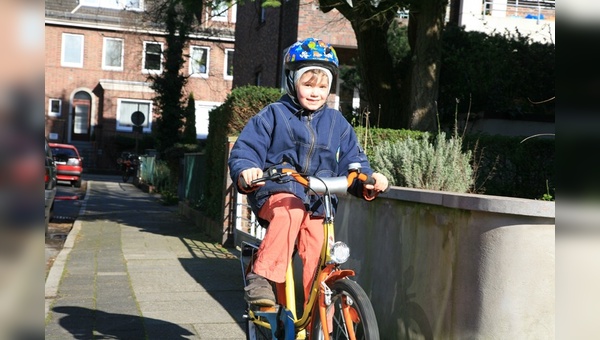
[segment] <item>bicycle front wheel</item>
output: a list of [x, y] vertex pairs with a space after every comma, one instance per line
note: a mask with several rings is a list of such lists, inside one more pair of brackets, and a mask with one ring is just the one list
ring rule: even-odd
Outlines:
[[[342, 279], [334, 283], [332, 287], [332, 302], [327, 309], [327, 321], [330, 339], [338, 340], [341, 339], [351, 339], [350, 334], [355, 334], [355, 339], [360, 340], [379, 340], [379, 332], [376, 317], [370, 301], [363, 289], [356, 282], [349, 279]], [[317, 319], [314, 320], [310, 339], [324, 339], [322, 322], [318, 314], [312, 316]], [[345, 309], [348, 313], [343, 313]]]

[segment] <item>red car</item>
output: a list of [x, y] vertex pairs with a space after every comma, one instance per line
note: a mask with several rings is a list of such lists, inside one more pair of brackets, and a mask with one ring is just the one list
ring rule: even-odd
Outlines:
[[81, 177], [83, 170], [83, 160], [75, 146], [69, 144], [49, 143], [55, 161], [57, 172], [57, 181], [68, 181], [75, 187], [81, 187]]

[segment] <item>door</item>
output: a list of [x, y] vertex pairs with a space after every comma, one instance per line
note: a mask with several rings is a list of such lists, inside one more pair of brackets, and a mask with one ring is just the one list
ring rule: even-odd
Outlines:
[[86, 92], [80, 91], [75, 94], [73, 99], [72, 106], [71, 133], [72, 140], [85, 141], [90, 141], [90, 127], [91, 105], [91, 96]]

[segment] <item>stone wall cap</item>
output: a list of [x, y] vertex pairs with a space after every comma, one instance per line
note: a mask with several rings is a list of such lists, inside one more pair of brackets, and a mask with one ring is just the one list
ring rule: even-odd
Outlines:
[[525, 216], [551, 218], [555, 218], [555, 202], [502, 196], [498, 196], [440, 191], [399, 187], [392, 187], [389, 192], [380, 195], [380, 197], [429, 204], [474, 211], [481, 211]]

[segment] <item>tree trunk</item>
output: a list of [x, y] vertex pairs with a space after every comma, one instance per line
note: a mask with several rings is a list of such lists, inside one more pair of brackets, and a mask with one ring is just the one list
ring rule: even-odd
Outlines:
[[412, 63], [410, 70], [406, 76], [402, 92], [403, 100], [410, 105], [404, 105], [402, 115], [406, 119], [405, 127], [412, 130], [433, 131], [437, 130], [437, 101], [441, 60], [441, 39], [447, 2], [446, 0], [419, 0], [414, 9], [411, 7], [408, 31], [412, 54]]
[[[394, 73], [393, 61], [388, 49], [387, 36], [390, 25], [395, 16], [395, 12], [389, 11], [385, 13], [381, 13], [366, 15], [357, 15], [352, 22], [352, 27], [356, 36], [363, 80], [369, 104], [370, 120], [370, 126], [386, 128], [401, 128], [402, 122], [400, 114], [400, 101], [398, 79]], [[366, 2], [371, 11], [370, 3]], [[386, 13], [394, 13], [392, 16]]]

